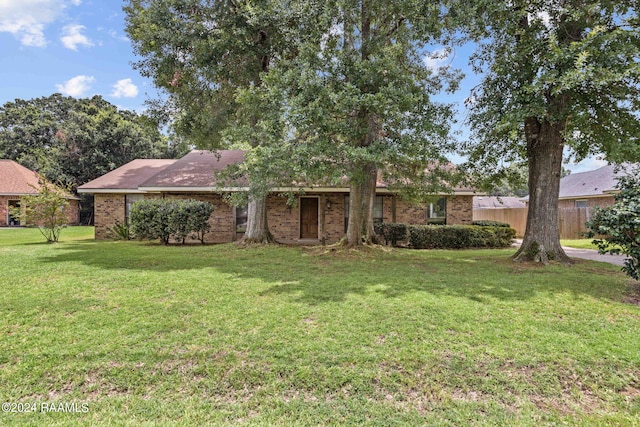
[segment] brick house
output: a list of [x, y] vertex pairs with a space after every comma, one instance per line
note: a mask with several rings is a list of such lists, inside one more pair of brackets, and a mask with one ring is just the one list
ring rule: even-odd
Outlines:
[[[19, 207], [23, 196], [38, 194], [38, 179], [34, 172], [11, 160], [0, 159], [0, 227], [9, 226], [17, 226], [21, 225], [18, 218], [14, 218], [11, 214], [11, 209]], [[77, 225], [79, 222], [79, 199], [70, 195], [67, 199], [69, 203], [65, 208], [65, 213], [69, 225]]]
[[559, 201], [559, 208], [581, 208], [604, 207], [614, 204], [614, 195], [617, 191], [616, 187], [618, 182], [618, 178], [631, 170], [632, 165], [621, 166], [619, 165], [607, 165], [595, 170], [586, 172], [571, 174], [564, 177], [560, 180]]
[[[95, 239], [107, 239], [113, 236], [111, 230], [114, 225], [127, 223], [131, 205], [140, 199], [157, 197], [170, 198], [190, 198], [210, 202], [215, 207], [210, 220], [212, 228], [205, 239], [209, 242], [229, 242], [242, 238], [247, 217], [246, 207], [228, 205], [223, 198], [224, 192], [243, 191], [246, 187], [221, 187], [216, 184], [213, 172], [244, 160], [244, 152], [237, 150], [224, 150], [213, 152], [196, 150], [177, 160], [136, 160], [79, 187], [77, 192], [93, 194], [95, 199]], [[339, 241], [345, 234], [347, 221], [349, 188], [318, 186], [304, 186], [295, 206], [288, 206], [286, 198], [279, 196], [283, 189], [275, 189], [267, 199], [268, 222], [270, 231], [277, 240], [284, 242], [303, 241], [333, 243]], [[378, 182], [374, 213], [374, 220], [386, 222], [402, 222], [412, 224], [471, 224], [473, 189], [458, 188], [451, 194], [442, 194], [437, 202], [420, 205], [409, 204], [387, 189], [384, 183]]]

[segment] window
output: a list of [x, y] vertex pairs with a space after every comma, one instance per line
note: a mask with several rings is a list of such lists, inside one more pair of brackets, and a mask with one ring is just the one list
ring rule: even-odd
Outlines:
[[19, 217], [14, 217], [11, 212], [15, 209], [19, 209], [20, 207], [20, 201], [18, 200], [8, 200], [8, 205], [7, 216], [8, 222], [7, 222], [9, 226], [19, 226], [20, 222]]
[[235, 206], [235, 215], [236, 233], [243, 233], [246, 231], [248, 216], [248, 208], [245, 204], [244, 206]]
[[375, 199], [373, 211], [373, 218], [374, 224], [381, 223], [383, 222], [383, 196], [376, 196]]
[[[384, 218], [383, 215], [383, 196], [376, 196], [373, 209], [373, 220], [374, 224], [382, 223]], [[349, 196], [345, 196], [344, 209], [344, 229], [346, 233], [348, 227], [349, 213]]]
[[130, 225], [130, 220], [129, 220], [131, 209], [134, 203], [144, 199], [144, 195], [142, 194], [129, 194], [125, 195], [125, 223], [126, 225]]
[[430, 224], [446, 224], [446, 197], [440, 197], [436, 203], [429, 203], [427, 222]]
[[586, 200], [575, 200], [575, 207], [578, 208], [587, 208], [588, 206], [588, 201]]

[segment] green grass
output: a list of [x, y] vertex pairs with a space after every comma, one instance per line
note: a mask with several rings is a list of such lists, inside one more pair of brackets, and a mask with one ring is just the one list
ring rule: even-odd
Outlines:
[[563, 246], [580, 249], [591, 249], [596, 250], [598, 249], [596, 245], [592, 244], [593, 239], [561, 239], [561, 245]]
[[260, 247], [240, 249], [232, 245], [163, 247], [151, 242], [93, 242], [90, 228], [65, 229], [59, 244], [44, 244], [35, 230], [0, 230], [0, 284], [0, 402], [73, 402], [87, 405], [88, 413], [0, 413], [0, 425], [443, 425], [528, 426], [551, 425], [640, 425], [640, 307], [626, 302], [633, 283], [613, 265], [578, 260], [573, 267], [513, 264], [508, 258], [513, 249], [452, 251], [369, 250], [361, 253], [329, 251], [322, 248]]

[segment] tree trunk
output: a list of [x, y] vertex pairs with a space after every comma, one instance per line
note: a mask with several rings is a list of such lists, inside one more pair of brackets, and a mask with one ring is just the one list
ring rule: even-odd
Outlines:
[[368, 244], [377, 243], [374, 227], [373, 218], [373, 209], [375, 204], [377, 177], [377, 166], [373, 163], [368, 163], [364, 168], [366, 174], [364, 182], [362, 184], [362, 235], [364, 243]]
[[352, 248], [362, 246], [362, 233], [363, 225], [362, 208], [363, 196], [362, 192], [363, 188], [362, 184], [357, 182], [352, 181], [350, 184], [349, 203], [349, 213], [346, 237], [343, 243], [346, 246]]
[[244, 235], [240, 242], [241, 244], [254, 243], [277, 243], [268, 228], [267, 218], [266, 196], [251, 196], [248, 205], [248, 210], [247, 227]]
[[548, 264], [549, 260], [553, 260], [567, 264], [573, 263], [560, 246], [558, 219], [558, 202], [564, 142], [562, 134], [562, 125], [551, 123], [547, 120], [541, 121], [535, 118], [527, 118], [525, 125], [525, 133], [527, 140], [527, 152], [529, 171], [529, 204], [526, 229], [522, 245], [513, 257], [514, 261], [532, 261]]

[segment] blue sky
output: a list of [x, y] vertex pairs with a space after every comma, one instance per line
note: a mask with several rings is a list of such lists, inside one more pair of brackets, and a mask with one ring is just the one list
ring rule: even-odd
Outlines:
[[[124, 2], [115, 0], [0, 0], [0, 48], [2, 65], [0, 69], [0, 105], [18, 99], [29, 99], [51, 95], [56, 92], [79, 98], [90, 97], [97, 94], [120, 108], [143, 112], [145, 100], [157, 97], [158, 93], [151, 81], [141, 76], [130, 64], [136, 60], [124, 29], [125, 23], [122, 8]], [[468, 75], [463, 81], [459, 92], [440, 99], [458, 103], [459, 119], [465, 115], [463, 102], [479, 79], [468, 70], [467, 59], [471, 49], [467, 47], [457, 49], [452, 57], [428, 60], [432, 66], [447, 64], [463, 69]], [[594, 159], [587, 159], [579, 164], [569, 166], [575, 172], [591, 170], [607, 163]], [[465, 130], [460, 123], [453, 128]], [[462, 159], [453, 156], [452, 161], [457, 162]]]
[[139, 111], [143, 111], [145, 99], [156, 96], [156, 91], [150, 82], [132, 68], [131, 62], [135, 60], [130, 43], [124, 31], [123, 2], [113, 0], [0, 0], [0, 50], [2, 54], [2, 67], [0, 73], [0, 104], [17, 99], [28, 99], [46, 96], [59, 92], [65, 95], [81, 98], [98, 94], [119, 107]]

